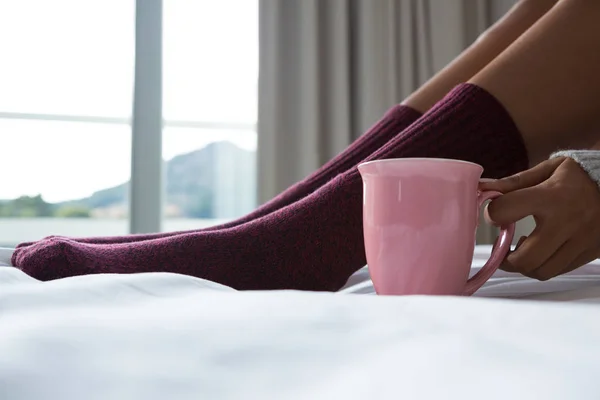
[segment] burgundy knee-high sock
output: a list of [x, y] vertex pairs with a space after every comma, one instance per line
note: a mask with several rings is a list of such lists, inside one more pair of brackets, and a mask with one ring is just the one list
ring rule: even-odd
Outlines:
[[[355, 166], [371, 154], [383, 146], [397, 134], [414, 122], [421, 116], [420, 112], [404, 105], [396, 105], [388, 110], [381, 120], [374, 124], [371, 128], [352, 143], [348, 148], [307, 177], [292, 186], [247, 215], [236, 220], [220, 225], [193, 231], [185, 231], [149, 234], [144, 234], [108, 237], [74, 238], [70, 239], [82, 243], [106, 244], [117, 243], [128, 243], [178, 235], [184, 233], [199, 232], [203, 231], [207, 232], [234, 227], [261, 217], [295, 202], [307, 196], [325, 184], [336, 176]], [[29, 246], [36, 242], [27, 242], [18, 244], [17, 248]], [[52, 236], [45, 239], [58, 238], [61, 236]]]
[[[186, 274], [208, 279], [239, 289], [269, 289], [338, 290], [351, 274], [366, 264], [362, 227], [362, 180], [355, 167], [334, 179], [307, 197], [268, 215], [229, 229], [207, 232], [192, 233], [128, 244], [99, 245], [78, 243], [65, 239], [54, 239], [16, 250], [12, 262], [33, 277], [44, 280], [91, 273], [126, 273], [164, 271]], [[460, 159], [482, 164], [485, 169], [484, 176], [498, 178], [514, 173], [527, 167], [527, 154], [516, 126], [502, 105], [486, 91], [470, 83], [458, 86], [431, 110], [366, 160], [411, 157], [428, 157]]]

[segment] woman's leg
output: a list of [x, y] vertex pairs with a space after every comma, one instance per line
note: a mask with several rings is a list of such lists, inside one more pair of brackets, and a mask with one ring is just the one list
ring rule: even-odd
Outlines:
[[[365, 161], [406, 157], [435, 157], [461, 159], [482, 164], [486, 177], [503, 177], [528, 167], [528, 155], [535, 161], [552, 149], [588, 140], [597, 129], [600, 112], [600, 78], [596, 75], [600, 68], [600, 35], [596, 35], [600, 12], [600, 3], [595, 0], [563, 0], [493, 62], [473, 78], [472, 83], [459, 85], [418, 120], [369, 157]], [[195, 233], [129, 244], [111, 245], [91, 245], [62, 240], [50, 241], [16, 251], [13, 262], [27, 273], [42, 280], [89, 273], [167, 271], [188, 274], [222, 283], [238, 289], [266, 289], [287, 288], [317, 290], [338, 290], [350, 274], [365, 264], [362, 224], [362, 181], [355, 167], [300, 201], [244, 225], [221, 231]]]
[[537, 22], [531, 29], [491, 63], [471, 79], [471, 82], [489, 91], [505, 106], [519, 128], [528, 151], [531, 163], [535, 164], [546, 159], [549, 154], [557, 149], [573, 147], [588, 148], [597, 142], [600, 129], [600, 0], [561, 0], [554, 9]]
[[543, 16], [556, 4], [558, 0], [521, 0], [514, 5], [511, 10], [492, 26], [458, 57], [426, 83], [412, 94], [402, 103], [422, 112], [428, 110], [458, 84], [469, 80], [485, 67]]
[[[499, 54], [551, 8], [558, 0], [520, 0], [505, 16], [486, 31], [482, 36], [451, 63], [410, 96], [399, 106], [393, 107], [381, 120], [352, 144], [346, 150], [309, 176], [291, 187], [246, 216], [225, 224], [196, 231], [212, 231], [234, 227], [261, 217], [295, 202], [307, 196], [336, 176], [352, 168], [381, 147], [396, 135], [407, 127], [442, 98], [455, 86], [470, 79]], [[188, 232], [170, 232], [154, 234], [131, 235], [119, 237], [82, 238], [73, 240], [83, 243], [107, 244], [112, 243], [126, 243], [172, 236]], [[20, 244], [18, 247], [30, 246], [32, 242]]]
[[[43, 241], [15, 251], [11, 263], [37, 279], [48, 280], [77, 275], [100, 273], [174, 272], [214, 281], [240, 290], [265, 289], [338, 290], [352, 273], [366, 264], [362, 228], [362, 180], [355, 167], [331, 181], [306, 198], [263, 217], [233, 228], [209, 232], [199, 232], [124, 244], [86, 244], [58, 238]], [[490, 94], [473, 85], [464, 84], [458, 86], [431, 110], [366, 160], [413, 157], [454, 158], [483, 164], [487, 177], [502, 177], [527, 168], [527, 154], [515, 125], [503, 107]]]

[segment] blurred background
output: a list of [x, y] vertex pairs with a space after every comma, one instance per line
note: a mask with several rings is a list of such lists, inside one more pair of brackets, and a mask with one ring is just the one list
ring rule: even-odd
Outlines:
[[[190, 229], [211, 225], [242, 216], [319, 167], [346, 147], [385, 112], [449, 62], [515, 3], [509, 0], [136, 0], [0, 0], [0, 41], [3, 57], [0, 66], [0, 146], [2, 165], [0, 184], [0, 247], [55, 234], [74, 236], [110, 235]], [[495, 232], [489, 227], [478, 232], [479, 242], [489, 242]]]

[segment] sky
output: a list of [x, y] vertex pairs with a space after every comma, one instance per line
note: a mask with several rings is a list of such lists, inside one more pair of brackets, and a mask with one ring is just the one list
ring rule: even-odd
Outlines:
[[[134, 58], [134, 0], [0, 0], [0, 47], [3, 57], [0, 66], [0, 113], [34, 113], [129, 118], [131, 113]], [[170, 120], [256, 124], [258, 63], [258, 0], [164, 0], [163, 77], [163, 119]], [[88, 196], [95, 191], [124, 182], [130, 175], [131, 134], [129, 125], [9, 119], [0, 119], [0, 158], [3, 171], [0, 175], [0, 200], [41, 193], [46, 201], [55, 202]], [[207, 130], [167, 127], [163, 132], [163, 155], [165, 159], [200, 148], [215, 140], [229, 140], [246, 149], [256, 149], [256, 133], [250, 130], [241, 131]]]

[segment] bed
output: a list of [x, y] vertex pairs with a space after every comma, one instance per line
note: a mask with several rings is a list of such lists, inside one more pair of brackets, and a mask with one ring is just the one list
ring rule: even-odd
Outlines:
[[[366, 269], [357, 272], [339, 293], [314, 293], [290, 291], [242, 292], [200, 279], [167, 273], [83, 276], [42, 283], [7, 265], [11, 250], [0, 250], [0, 301], [0, 398], [13, 400], [58, 399], [472, 399], [600, 399], [600, 262], [592, 263], [566, 276], [547, 282], [538, 282], [506, 273], [498, 273], [473, 298], [420, 296], [394, 297], [375, 296]], [[472, 270], [477, 271], [489, 251], [489, 247], [477, 247]]]

